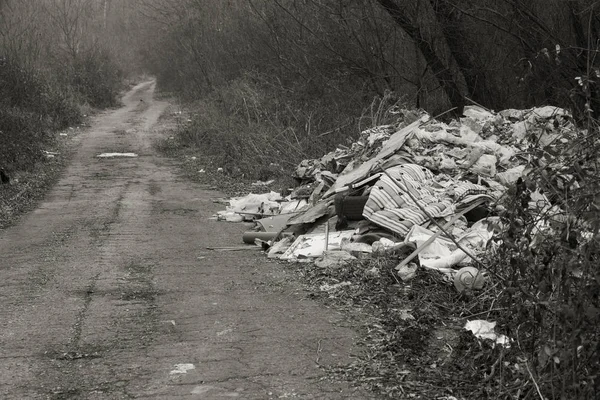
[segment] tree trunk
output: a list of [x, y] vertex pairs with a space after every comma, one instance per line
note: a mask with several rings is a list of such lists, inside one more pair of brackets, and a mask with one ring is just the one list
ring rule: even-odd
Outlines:
[[453, 113], [456, 117], [462, 115], [465, 104], [465, 99], [452, 72], [445, 65], [434, 49], [433, 44], [424, 38], [417, 26], [415, 26], [402, 8], [393, 0], [376, 0], [393, 19], [398, 26], [413, 40], [419, 49], [430, 68], [437, 78], [441, 86], [454, 108]]

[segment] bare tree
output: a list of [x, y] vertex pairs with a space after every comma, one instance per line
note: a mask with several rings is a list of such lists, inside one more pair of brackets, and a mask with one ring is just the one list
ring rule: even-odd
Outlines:
[[454, 108], [453, 114], [461, 116], [465, 105], [465, 97], [463, 92], [459, 86], [459, 79], [444, 63], [442, 58], [432, 42], [425, 37], [423, 30], [418, 27], [408, 14], [406, 4], [402, 7], [395, 0], [376, 0], [389, 14], [400, 28], [413, 40], [423, 56], [428, 66], [433, 72]]
[[0, 11], [0, 50], [3, 56], [8, 56], [23, 63], [31, 65], [35, 64], [40, 57], [43, 47], [41, 30], [42, 20], [40, 8], [31, 2], [24, 2], [8, 0], [4, 0], [1, 4]]
[[62, 45], [74, 60], [78, 55], [83, 49], [83, 47], [91, 36], [89, 35], [97, 5], [93, 0], [47, 0], [46, 9], [53, 22], [61, 33]]

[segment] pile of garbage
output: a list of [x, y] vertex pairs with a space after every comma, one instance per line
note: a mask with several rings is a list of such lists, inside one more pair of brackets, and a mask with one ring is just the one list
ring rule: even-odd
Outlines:
[[[544, 160], [531, 157], [533, 147], [549, 152], [574, 140], [576, 129], [568, 111], [549, 106], [524, 110], [505, 110], [497, 113], [475, 106], [465, 108], [463, 117], [448, 124], [435, 120], [425, 112], [403, 111], [396, 124], [380, 126], [364, 131], [358, 140], [349, 147], [342, 146], [318, 159], [301, 161], [293, 175], [299, 185], [286, 198], [274, 192], [231, 199], [226, 210], [218, 214], [217, 218], [233, 222], [255, 220], [259, 229], [244, 234], [244, 242], [262, 244], [270, 258], [292, 261], [314, 261], [323, 265], [333, 265], [380, 252], [394, 252], [401, 255], [401, 263], [396, 267], [399, 278], [410, 279], [418, 267], [438, 270], [452, 278], [458, 290], [481, 287], [485, 277], [473, 263], [490, 242], [499, 223], [498, 215], [502, 210], [497, 201], [522, 177]], [[533, 192], [529, 206], [538, 210], [551, 210], [555, 208], [543, 192]], [[561, 169], [560, 151], [556, 151], [548, 168]], [[553, 214], [559, 219], [561, 211], [556, 209]]]

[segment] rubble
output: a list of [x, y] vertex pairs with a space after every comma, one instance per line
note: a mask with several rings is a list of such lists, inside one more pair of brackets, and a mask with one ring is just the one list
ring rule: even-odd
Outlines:
[[[316, 260], [326, 255], [318, 261], [353, 262], [356, 255], [390, 251], [398, 256], [400, 263], [396, 269], [403, 279], [411, 279], [418, 267], [438, 270], [454, 280], [457, 291], [477, 290], [483, 287], [483, 274], [472, 265], [485, 250], [494, 235], [494, 227], [499, 225], [497, 201], [513, 186], [527, 175], [532, 166], [544, 166], [561, 170], [561, 155], [550, 160], [530, 158], [531, 150], [538, 148], [553, 154], [563, 154], [554, 150], [575, 138], [575, 128], [568, 111], [549, 106], [524, 110], [506, 110], [496, 113], [477, 106], [465, 107], [464, 117], [447, 124], [434, 119], [424, 112], [405, 111], [397, 124], [379, 126], [364, 131], [358, 140], [350, 146], [341, 146], [318, 159], [302, 161], [292, 174], [299, 186], [286, 199], [275, 193], [232, 199], [226, 211], [218, 214], [225, 220], [240, 220], [239, 215], [257, 220], [259, 230], [269, 232], [267, 224], [259, 221], [266, 216], [279, 215], [268, 257], [291, 261]], [[547, 211], [556, 218], [561, 214], [543, 192], [533, 193], [529, 208]], [[281, 235], [283, 231], [294, 233], [295, 241]], [[567, 175], [564, 180], [568, 186], [577, 183]], [[335, 223], [337, 230], [329, 232], [330, 223]], [[539, 222], [540, 233], [545, 229], [544, 221]]]

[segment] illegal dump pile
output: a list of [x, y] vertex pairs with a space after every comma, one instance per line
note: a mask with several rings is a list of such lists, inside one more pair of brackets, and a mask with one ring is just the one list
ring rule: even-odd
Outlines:
[[[384, 254], [395, 261], [392, 271], [374, 271], [392, 277], [397, 285], [408, 285], [421, 270], [436, 273], [464, 298], [479, 296], [476, 306], [469, 307], [472, 315], [494, 316], [505, 335], [494, 333], [495, 322], [470, 318], [461, 324], [479, 338], [487, 338], [487, 352], [480, 367], [473, 364], [470, 371], [447, 372], [479, 379], [507, 396], [562, 396], [584, 398], [598, 390], [600, 336], [595, 328], [600, 321], [597, 232], [599, 203], [597, 178], [596, 126], [584, 131], [577, 129], [568, 111], [548, 106], [525, 110], [506, 110], [496, 114], [479, 107], [466, 107], [464, 117], [448, 124], [437, 121], [424, 112], [402, 111], [396, 124], [369, 128], [351, 147], [340, 147], [317, 160], [304, 160], [294, 171], [298, 186], [285, 198], [275, 192], [232, 199], [227, 210], [219, 213], [218, 218], [236, 222], [256, 220], [258, 230], [244, 233], [243, 241], [263, 246], [269, 258], [301, 262], [312, 261], [320, 268], [339, 268]], [[343, 282], [321, 290], [332, 291], [348, 285]]]
[[[416, 249], [419, 265], [453, 275], [456, 266], [470, 264], [483, 252], [500, 223], [498, 216], [504, 209], [497, 202], [526, 172], [531, 160], [528, 150], [532, 143], [546, 147], [565, 144], [573, 140], [574, 129], [567, 112], [553, 106], [522, 111], [509, 110], [494, 114], [477, 107], [470, 107], [465, 110], [466, 117], [449, 125], [435, 121], [425, 114], [405, 111], [398, 125], [380, 126], [363, 132], [360, 139], [349, 148], [339, 148], [317, 160], [304, 160], [293, 174], [299, 185], [286, 199], [276, 192], [231, 199], [227, 210], [219, 213], [219, 218], [234, 222], [255, 219], [263, 232], [255, 235], [258, 239], [270, 238], [268, 257], [291, 261], [310, 261], [325, 257], [350, 259], [351, 253], [371, 253], [378, 250], [405, 248]], [[539, 190], [532, 194], [532, 206], [541, 211], [554, 208], [547, 197]], [[252, 235], [246, 234], [247, 242], [252, 243]], [[413, 260], [410, 255], [400, 267]], [[554, 209], [554, 219], [560, 213]]]

